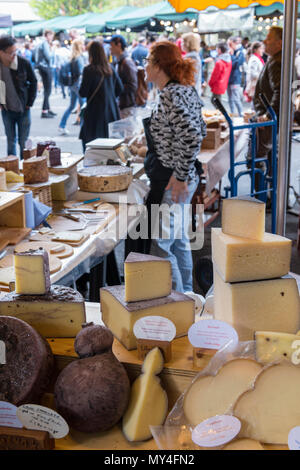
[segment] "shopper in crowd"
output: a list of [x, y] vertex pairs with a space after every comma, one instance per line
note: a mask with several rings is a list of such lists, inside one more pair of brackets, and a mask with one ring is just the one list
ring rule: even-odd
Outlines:
[[65, 85], [61, 82], [60, 77], [60, 72], [62, 67], [66, 62], [70, 60], [70, 52], [69, 48], [64, 45], [62, 45], [58, 42], [55, 52], [55, 64], [58, 83], [59, 88], [60, 87], [62, 94], [62, 95], [65, 100], [66, 96]]
[[264, 45], [260, 42], [254, 42], [251, 47], [251, 53], [249, 59], [247, 63], [247, 68], [246, 83], [245, 94], [248, 100], [252, 102], [254, 94], [257, 81], [260, 74], [264, 66], [264, 62], [262, 58], [264, 50]]
[[4, 127], [7, 140], [7, 155], [17, 155], [16, 145], [17, 139], [20, 147], [20, 157], [22, 158], [26, 140], [29, 136], [31, 121], [30, 109], [33, 105], [37, 92], [37, 81], [32, 67], [29, 61], [24, 58], [17, 55], [16, 40], [10, 36], [2, 36], [0, 39], [0, 102]]
[[39, 46], [37, 52], [37, 57], [36, 64], [42, 80], [44, 93], [44, 97], [42, 107], [42, 111], [41, 118], [52, 118], [57, 115], [50, 108], [49, 98], [51, 94], [52, 88], [52, 72], [51, 61], [52, 53], [51, 46], [54, 36], [54, 32], [50, 30], [46, 30], [44, 33], [44, 40]]
[[136, 96], [138, 85], [137, 68], [134, 62], [130, 57], [126, 49], [127, 45], [125, 38], [121, 35], [113, 35], [110, 41], [111, 53], [115, 57], [116, 61], [115, 69], [121, 80], [124, 88], [118, 99], [121, 118], [125, 118], [133, 114], [136, 104]]
[[232, 64], [232, 68], [231, 73], [229, 79], [228, 87], [227, 91], [228, 95], [230, 109], [233, 114], [237, 113], [241, 117], [243, 113], [243, 105], [242, 98], [243, 94], [242, 89], [242, 67], [245, 61], [245, 57], [241, 43], [239, 37], [230, 37], [228, 40], [229, 51], [231, 55]]
[[118, 110], [117, 99], [123, 91], [123, 85], [118, 75], [108, 61], [103, 47], [99, 41], [93, 41], [88, 45], [89, 59], [89, 64], [84, 68], [81, 85], [79, 91], [80, 96], [86, 98], [87, 102], [83, 118], [83, 123], [81, 128], [79, 137], [82, 141], [84, 152], [87, 143], [97, 138], [105, 138], [109, 137], [108, 130], [108, 124], [120, 119], [119, 108]]
[[217, 98], [221, 101], [223, 96], [227, 90], [229, 78], [231, 73], [232, 65], [231, 56], [229, 53], [227, 44], [222, 42], [216, 45], [217, 55], [217, 59], [209, 81], [209, 85], [211, 89], [212, 95], [212, 99]]
[[133, 60], [136, 64], [138, 66], [142, 66], [143, 68], [143, 62], [146, 57], [147, 57], [148, 53], [148, 49], [146, 45], [147, 44], [146, 37], [142, 36], [138, 38], [138, 43], [136, 46], [133, 50], [131, 56]]
[[70, 67], [72, 83], [69, 89], [70, 99], [70, 103], [63, 115], [59, 125], [59, 133], [62, 135], [67, 135], [70, 133], [66, 128], [66, 124], [69, 117], [71, 113], [75, 107], [78, 99], [80, 107], [84, 104], [84, 98], [80, 97], [79, 90], [81, 77], [84, 66], [83, 55], [83, 43], [81, 39], [76, 39], [72, 42], [71, 53]]
[[183, 34], [182, 39], [183, 40], [182, 47], [186, 54], [183, 58], [189, 58], [195, 61], [196, 68], [195, 77], [195, 87], [200, 97], [202, 93], [202, 62], [200, 56], [200, 38], [199, 34], [196, 34], [191, 32]]
[[[195, 81], [195, 61], [182, 58], [179, 48], [175, 44], [168, 41], [162, 41], [153, 45], [147, 58], [146, 71], [147, 80], [155, 84], [160, 91], [150, 118], [144, 120], [145, 133], [147, 140], [148, 150], [145, 160], [145, 171], [150, 180], [150, 191], [147, 201], [148, 214], [151, 215], [150, 227], [160, 219], [160, 228], [164, 231], [170, 229], [167, 237], [160, 238], [152, 233], [148, 245], [145, 250], [154, 255], [170, 260], [172, 267], [173, 288], [181, 292], [192, 290], [192, 278], [193, 266], [190, 245], [182, 223], [174, 223], [174, 202], [182, 215], [185, 205], [190, 203], [199, 181], [199, 175], [202, 171], [201, 166], [197, 159], [203, 137], [206, 133], [206, 127], [202, 117], [202, 103], [194, 87]], [[163, 204], [173, 208], [170, 212], [169, 227], [165, 227], [165, 218], [154, 217], [151, 208], [155, 204]]]

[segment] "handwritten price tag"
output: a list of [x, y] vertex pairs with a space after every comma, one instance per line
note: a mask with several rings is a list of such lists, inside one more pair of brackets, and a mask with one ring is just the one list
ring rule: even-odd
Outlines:
[[212, 349], [218, 350], [226, 344], [230, 342], [229, 349], [234, 350], [239, 342], [238, 335], [235, 329], [228, 324], [224, 322], [217, 320], [200, 320], [192, 325], [189, 330], [188, 335], [189, 340], [193, 347], [197, 348]]
[[12, 427], [17, 428], [22, 428], [23, 426], [22, 424], [17, 417], [16, 413], [18, 408], [14, 405], [8, 402], [2, 401], [0, 401], [0, 426]]
[[195, 427], [192, 432], [192, 438], [193, 442], [201, 447], [217, 447], [225, 444], [229, 442], [239, 433], [241, 426], [241, 422], [236, 418], [232, 416], [226, 415], [218, 415], [220, 416], [215, 416], [204, 421]]
[[288, 436], [288, 446], [290, 450], [300, 450], [300, 426], [297, 426], [291, 430]]
[[32, 404], [26, 404], [21, 406], [17, 410], [17, 416], [25, 428], [34, 430], [47, 431], [49, 432], [50, 437], [57, 439], [64, 437], [68, 434], [69, 430], [68, 424], [66, 422], [58, 413], [53, 410], [49, 408], [38, 405]]

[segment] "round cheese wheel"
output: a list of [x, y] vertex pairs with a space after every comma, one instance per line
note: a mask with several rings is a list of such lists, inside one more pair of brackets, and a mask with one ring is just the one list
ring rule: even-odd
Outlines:
[[23, 166], [24, 184], [31, 184], [47, 182], [49, 177], [48, 172], [47, 157], [33, 157], [23, 161]]
[[17, 174], [19, 174], [19, 159], [17, 156], [11, 155], [3, 159], [2, 157], [0, 160], [0, 167], [4, 168], [7, 171], [12, 171]]
[[78, 172], [78, 182], [80, 190], [90, 192], [113, 192], [125, 190], [127, 189], [131, 182], [133, 177], [131, 168], [117, 165], [101, 165], [99, 166], [84, 168]]
[[53, 355], [50, 347], [46, 340], [33, 328], [25, 322], [17, 318], [8, 316], [0, 316], [0, 332], [1, 350], [4, 351], [5, 363], [0, 365], [0, 400], [9, 402], [17, 406], [27, 403], [39, 403], [42, 395], [46, 390], [50, 382], [53, 368]]

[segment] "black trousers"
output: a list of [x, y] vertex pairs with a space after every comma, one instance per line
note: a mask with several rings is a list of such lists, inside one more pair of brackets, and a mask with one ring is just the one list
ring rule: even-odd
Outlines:
[[43, 111], [47, 111], [50, 109], [49, 98], [51, 94], [52, 86], [52, 72], [51, 68], [41, 67], [39, 67], [39, 70], [42, 80], [44, 92], [44, 97], [42, 109]]

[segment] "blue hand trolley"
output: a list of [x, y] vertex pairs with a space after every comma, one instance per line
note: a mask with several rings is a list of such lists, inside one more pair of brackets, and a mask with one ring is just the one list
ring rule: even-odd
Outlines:
[[[218, 110], [223, 114], [229, 126], [230, 148], [230, 169], [228, 173], [228, 177], [230, 182], [230, 186], [225, 188], [225, 197], [234, 197], [238, 195], [238, 182], [241, 177], [248, 174], [251, 180], [250, 195], [265, 202], [267, 199], [267, 193], [271, 191], [272, 233], [276, 233], [276, 204], [277, 182], [277, 118], [273, 109], [270, 105], [265, 96], [261, 93], [260, 98], [266, 110], [271, 117], [271, 120], [264, 122], [255, 122], [255, 117], [250, 120], [247, 124], [238, 125], [234, 126], [231, 118], [218, 98], [213, 98], [213, 103]], [[260, 127], [266, 127], [271, 125], [272, 129], [271, 169], [269, 163], [268, 158], [256, 158], [256, 129]], [[251, 147], [251, 159], [235, 162], [234, 131], [243, 129], [250, 129]], [[258, 190], [255, 192], [255, 176], [259, 175], [259, 181]], [[255, 167], [257, 162], [264, 162], [264, 169]], [[248, 169], [236, 172], [237, 167], [243, 166], [247, 165]]]

